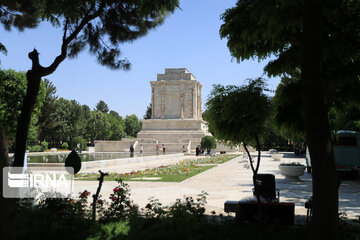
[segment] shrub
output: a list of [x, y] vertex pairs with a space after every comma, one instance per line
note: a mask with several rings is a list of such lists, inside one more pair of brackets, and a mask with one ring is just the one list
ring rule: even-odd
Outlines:
[[41, 142], [41, 145], [45, 151], [46, 150], [48, 149], [48, 142], [44, 141]]
[[61, 145], [62, 149], [68, 149], [69, 147], [68, 143], [66, 142], [62, 143], [62, 147]]
[[30, 146], [29, 149], [30, 152], [41, 152], [43, 148], [42, 146], [38, 145], [32, 145], [34, 146]]
[[207, 149], [207, 152], [210, 153], [210, 149], [212, 149], [216, 148], [216, 141], [214, 137], [212, 136], [204, 136], [201, 141], [201, 148], [203, 149]]
[[[17, 204], [15, 218], [17, 228], [16, 229], [16, 239], [86, 239], [96, 227], [89, 218], [89, 211], [87, 205], [87, 198], [90, 193], [85, 191], [80, 194], [79, 199], [59, 198], [54, 198], [44, 195], [33, 205], [32, 199], [22, 199]], [[31, 233], [31, 237], [29, 237], [29, 233]]]
[[78, 146], [76, 145], [80, 143], [81, 147], [81, 150], [86, 150], [87, 148], [86, 142], [84, 138], [80, 136], [76, 137], [74, 137], [71, 142], [71, 149], [74, 149]]
[[130, 192], [129, 185], [125, 183], [120, 179], [118, 181], [119, 185], [113, 189], [113, 193], [111, 194], [109, 198], [110, 198], [111, 202], [108, 208], [104, 210], [100, 219], [101, 222], [109, 222], [116, 221], [120, 219], [126, 219], [131, 216], [137, 215], [138, 211], [138, 206], [134, 204], [132, 200], [130, 200]]

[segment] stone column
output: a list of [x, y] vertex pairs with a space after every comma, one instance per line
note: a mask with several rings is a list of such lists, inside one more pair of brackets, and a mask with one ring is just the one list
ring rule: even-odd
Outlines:
[[196, 89], [196, 85], [194, 85], [192, 89], [193, 93], [192, 91], [193, 98], [192, 96], [193, 103], [193, 107], [192, 110], [193, 114], [192, 118], [196, 119], [197, 117], [197, 96]]
[[202, 87], [199, 83], [198, 86], [198, 119], [202, 119], [202, 104], [201, 89]]
[[155, 115], [154, 116], [155, 112], [155, 109], [154, 96], [155, 98], [154, 93], [154, 88], [152, 85], [152, 93], [151, 104], [152, 108], [151, 115], [151, 119], [153, 119]]
[[181, 84], [180, 91], [180, 119], [183, 119], [184, 117], [184, 107], [185, 103], [184, 105], [185, 88], [185, 83], [182, 82]]
[[161, 119], [164, 119], [165, 109], [165, 84], [161, 84]]

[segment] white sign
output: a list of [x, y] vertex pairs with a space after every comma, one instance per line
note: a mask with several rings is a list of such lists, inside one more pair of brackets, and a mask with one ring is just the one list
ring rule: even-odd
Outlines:
[[48, 197], [60, 198], [58, 197], [67, 197], [71, 196], [73, 177], [74, 172], [72, 167], [54, 167], [50, 168], [44, 167], [30, 167], [26, 168], [20, 167], [5, 167], [3, 170], [3, 198], [36, 198], [45, 195]]

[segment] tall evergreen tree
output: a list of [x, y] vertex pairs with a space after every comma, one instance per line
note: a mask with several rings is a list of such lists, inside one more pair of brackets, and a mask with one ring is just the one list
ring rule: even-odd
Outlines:
[[102, 100], [100, 100], [96, 105], [95, 109], [98, 111], [100, 111], [104, 113], [108, 113], [109, 112], [109, 108], [107, 104]]
[[57, 98], [56, 93], [56, 88], [50, 80], [46, 79], [43, 79], [46, 90], [45, 95], [46, 93], [45, 98], [38, 121], [39, 130], [38, 131], [38, 139], [41, 141], [47, 140], [48, 142], [47, 136], [49, 136], [52, 130], [56, 127], [57, 127], [58, 123], [56, 120], [56, 109], [57, 111], [56, 102]]
[[153, 118], [152, 117], [152, 105], [150, 102], [149, 107], [148, 105], [145, 113], [143, 117], [144, 120], [149, 119]]

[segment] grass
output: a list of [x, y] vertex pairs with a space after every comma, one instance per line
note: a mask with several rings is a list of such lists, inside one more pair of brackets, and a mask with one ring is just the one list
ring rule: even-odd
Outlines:
[[[111, 174], [103, 179], [106, 181], [115, 181], [115, 180], [120, 178], [124, 181], [139, 181], [162, 182], [180, 182], [186, 179], [198, 174], [211, 168], [216, 167], [214, 166], [200, 166], [196, 168], [186, 168], [190, 171], [185, 170], [176, 174], [159, 174], [155, 175], [149, 174], [143, 174], [142, 171], [136, 172], [135, 173], [131, 175], [117, 174]], [[94, 175], [88, 175], [88, 177], [81, 177], [74, 179], [76, 180], [95, 181], [97, 181], [98, 176]], [[145, 177], [146, 178], [161, 178], [152, 180], [148, 179], [141, 179]]]
[[[97, 231], [96, 234], [90, 235], [87, 239], [91, 240], [100, 239], [119, 239], [130, 240], [145, 239], [149, 240], [176, 239], [182, 240], [187, 239], [195, 240], [198, 239], [215, 240], [226, 239], [230, 240], [234, 239], [259, 240], [298, 240], [311, 239], [311, 225], [305, 225], [285, 226], [273, 224], [266, 225], [263, 230], [257, 223], [244, 223], [246, 222], [237, 223], [233, 220], [229, 220], [222, 222], [200, 222], [188, 221], [184, 218], [172, 218], [170, 219], [136, 219], [132, 221], [121, 221], [105, 224], [101, 226], [101, 231]], [[338, 240], [357, 240], [360, 232], [359, 224], [357, 222], [356, 226], [346, 230], [340, 228], [338, 234]]]
[[140, 221], [137, 218], [137, 221], [121, 221], [114, 223], [107, 224], [102, 226], [102, 233], [98, 232], [87, 239], [135, 239], [159, 240], [166, 239], [205, 239], [209, 240], [216, 239], [243, 239], [254, 240], [269, 239], [286, 240], [290, 239], [295, 240], [302, 240], [310, 238], [310, 229], [306, 226], [290, 227], [274, 225], [265, 227], [262, 233], [258, 225], [246, 223], [238, 224], [233, 221], [222, 223], [200, 222], [202, 223], [193, 222], [189, 222], [184, 219], [177, 219], [149, 220], [144, 220]]
[[220, 155], [212, 157], [208, 157], [200, 159], [193, 160], [198, 164], [222, 164], [226, 162], [239, 156], [241, 155], [239, 154], [233, 155], [227, 154], [223, 154], [225, 155]]
[[[162, 166], [156, 168], [136, 171], [120, 174], [114, 173], [110, 173], [109, 176], [105, 177], [104, 181], [113, 181], [120, 178], [124, 181], [140, 181], [173, 182], [180, 182], [186, 179], [196, 175], [220, 164], [224, 163], [240, 155], [219, 155], [219, 156], [190, 160], [186, 160], [174, 165]], [[75, 180], [96, 181], [98, 177], [98, 174], [78, 174], [75, 176]], [[153, 179], [142, 179], [144, 178], [155, 178]], [[212, 164], [210, 165], [202, 165], [204, 164]]]

